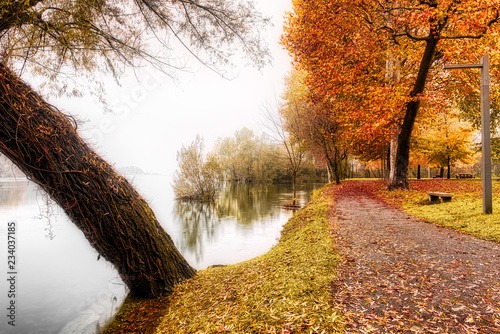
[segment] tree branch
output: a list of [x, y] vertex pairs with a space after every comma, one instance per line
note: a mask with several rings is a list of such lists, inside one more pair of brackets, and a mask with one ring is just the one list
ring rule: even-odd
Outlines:
[[8, 30], [14, 26], [19, 26], [30, 21], [29, 9], [34, 7], [44, 0], [30, 0], [28, 1], [15, 1], [0, 5], [0, 13], [2, 13], [0, 17], [0, 34]]

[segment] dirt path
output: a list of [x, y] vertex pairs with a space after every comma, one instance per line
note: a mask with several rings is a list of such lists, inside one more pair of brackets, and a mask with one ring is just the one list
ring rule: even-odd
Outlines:
[[346, 333], [500, 333], [500, 244], [484, 241], [424, 222], [420, 221], [387, 206], [367, 194], [343, 191], [338, 197], [334, 214], [337, 247], [344, 260], [339, 268], [338, 279], [334, 286], [334, 298], [345, 315], [348, 323]]

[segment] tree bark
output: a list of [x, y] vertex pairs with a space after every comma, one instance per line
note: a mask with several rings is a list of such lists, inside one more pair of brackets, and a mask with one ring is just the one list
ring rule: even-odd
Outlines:
[[451, 177], [451, 169], [450, 158], [448, 155], [447, 160], [447, 179], [450, 179]]
[[100, 255], [115, 266], [123, 280], [134, 295], [148, 298], [170, 294], [174, 286], [194, 276], [195, 271], [177, 250], [172, 240], [158, 222], [153, 212], [148, 205], [127, 180], [115, 172], [112, 167], [95, 153], [78, 135], [76, 129], [68, 117], [49, 104], [5, 67], [0, 63], [0, 151], [16, 164], [28, 177], [46, 191], [50, 196], [66, 213]]
[[382, 173], [381, 178], [385, 180], [386, 176], [386, 172], [385, 159], [385, 146], [382, 146], [381, 157], [381, 175]]
[[340, 185], [340, 177], [341, 161], [339, 158], [338, 153], [336, 148], [334, 148], [334, 155], [335, 171], [334, 169], [335, 179], [336, 185]]
[[400, 189], [409, 189], [408, 174], [410, 143], [411, 136], [420, 104], [419, 95], [423, 93], [429, 70], [432, 64], [436, 48], [439, 41], [439, 29], [432, 29], [426, 42], [426, 46], [422, 57], [417, 76], [413, 89], [410, 93], [411, 100], [406, 105], [406, 111], [403, 122], [401, 126], [398, 141], [394, 177], [391, 181], [388, 188], [389, 190]]
[[334, 157], [333, 160], [325, 149], [325, 156], [327, 161], [327, 165], [330, 171], [329, 177], [330, 181], [330, 183], [333, 183], [333, 178], [335, 181], [335, 185], [340, 185], [340, 179], [338, 171], [338, 165]]
[[398, 137], [397, 133], [393, 128], [393, 133], [391, 137], [389, 148], [389, 156], [388, 160], [389, 164], [389, 182], [393, 182], [395, 180], [396, 174], [396, 165], [398, 149]]
[[326, 153], [326, 157], [328, 162], [333, 170], [333, 175], [335, 179], [335, 184], [340, 186], [341, 182], [341, 174], [340, 176], [341, 169], [341, 165], [340, 167], [341, 162], [344, 158], [346, 156], [345, 152], [341, 154], [339, 154], [338, 149], [334, 144], [333, 153], [333, 157], [332, 159], [329, 155], [327, 151]]
[[341, 184], [340, 179], [340, 175], [339, 171], [338, 164], [337, 162], [334, 162], [334, 167], [333, 165], [334, 170], [334, 174], [335, 182], [336, 185], [340, 185]]

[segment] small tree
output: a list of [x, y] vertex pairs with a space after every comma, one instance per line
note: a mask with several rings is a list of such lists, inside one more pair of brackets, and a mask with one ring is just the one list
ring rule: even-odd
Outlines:
[[179, 168], [175, 173], [173, 187], [175, 195], [178, 199], [191, 200], [210, 201], [214, 199], [223, 184], [224, 178], [223, 169], [215, 154], [210, 154], [205, 158], [203, 154], [204, 144], [203, 139], [198, 135], [195, 140], [187, 147], [183, 146], [177, 154], [177, 160], [179, 164]]
[[267, 183], [277, 181], [285, 168], [276, 158], [278, 154], [279, 145], [264, 134], [260, 136], [256, 136], [252, 130], [244, 127], [240, 130], [236, 131], [233, 137], [219, 138], [213, 151], [223, 167], [225, 176], [227, 181], [233, 181], [245, 183], [249, 182], [254, 183]]
[[427, 157], [429, 164], [442, 168], [447, 167], [447, 178], [451, 178], [451, 167], [458, 162], [469, 164], [474, 162], [473, 157], [474, 153], [469, 147], [473, 146], [471, 140], [472, 130], [468, 124], [460, 122], [456, 114], [444, 112], [437, 116], [431, 127], [426, 129], [426, 134], [420, 139], [426, 145], [420, 148], [423, 155]]
[[267, 108], [265, 108], [265, 112], [264, 114], [268, 121], [269, 125], [267, 126], [274, 138], [276, 140], [282, 145], [284, 154], [283, 157], [287, 164], [292, 181], [293, 196], [291, 206], [296, 206], [296, 190], [297, 176], [301, 168], [302, 163], [306, 155], [307, 145], [301, 136], [299, 121], [299, 110], [297, 105], [290, 106], [285, 104], [278, 110], [274, 112]]

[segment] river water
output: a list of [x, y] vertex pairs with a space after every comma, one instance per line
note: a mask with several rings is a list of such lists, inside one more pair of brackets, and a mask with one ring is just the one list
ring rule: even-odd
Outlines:
[[[97, 255], [80, 232], [57, 206], [48, 203], [45, 195], [32, 183], [25, 180], [0, 180], [0, 311], [0, 333], [47, 334], [94, 334], [114, 315], [127, 294], [127, 289], [112, 266]], [[142, 175], [128, 177], [142, 195], [148, 200], [158, 219], [190, 264], [198, 270], [216, 264], [229, 264], [244, 261], [264, 253], [277, 243], [282, 225], [292, 216], [292, 212], [280, 207], [291, 200], [291, 187], [287, 185], [228, 185], [215, 204], [178, 202], [174, 200], [169, 177], [157, 175]], [[8, 232], [15, 226], [15, 243], [15, 275], [8, 267]], [[312, 191], [319, 188], [324, 184], [299, 185], [297, 197], [302, 205], [307, 202]], [[15, 302], [15, 327], [9, 325], [9, 306]], [[13, 290], [9, 280], [14, 277], [15, 285]], [[15, 297], [9, 296], [9, 291], [15, 291]]]

